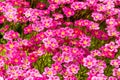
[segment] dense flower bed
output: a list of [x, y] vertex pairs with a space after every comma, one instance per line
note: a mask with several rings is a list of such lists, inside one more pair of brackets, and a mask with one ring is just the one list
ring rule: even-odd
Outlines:
[[120, 0], [0, 0], [0, 80], [120, 80], [120, 22]]

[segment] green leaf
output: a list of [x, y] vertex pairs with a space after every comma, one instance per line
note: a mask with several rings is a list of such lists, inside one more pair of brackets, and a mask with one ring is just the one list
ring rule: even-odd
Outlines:
[[33, 62], [33, 67], [39, 70], [40, 73], [43, 73], [44, 72], [44, 68], [47, 67], [51, 67], [52, 63], [53, 63], [52, 58], [52, 54], [48, 53], [45, 54], [38, 59], [34, 64]]

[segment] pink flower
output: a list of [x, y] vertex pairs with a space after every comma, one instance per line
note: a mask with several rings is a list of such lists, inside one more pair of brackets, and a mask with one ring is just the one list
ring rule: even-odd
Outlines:
[[103, 19], [103, 15], [102, 14], [97, 12], [93, 12], [92, 15], [92, 16], [95, 21], [102, 20]]
[[56, 33], [59, 37], [64, 38], [67, 36], [67, 30], [65, 28], [61, 28], [57, 30]]
[[86, 9], [86, 3], [84, 2], [73, 2], [71, 5], [71, 7], [73, 10], [77, 10]]
[[117, 23], [116, 19], [112, 18], [108, 19], [106, 19], [106, 24], [114, 26], [118, 25], [117, 24]]
[[82, 27], [83, 25], [83, 20], [81, 18], [80, 20], [76, 20], [74, 24], [75, 26], [79, 26]]
[[29, 18], [29, 17], [33, 15], [33, 9], [31, 8], [27, 9], [26, 9], [24, 13], [25, 17]]
[[21, 58], [16, 56], [14, 56], [11, 60], [13, 65], [14, 64], [20, 65], [21, 63]]
[[56, 4], [50, 4], [48, 8], [48, 10], [52, 11], [56, 11], [54, 10], [57, 9], [59, 6]]
[[54, 70], [52, 69], [54, 68], [45, 67], [43, 74], [48, 75], [46, 76], [51, 77], [55, 75], [56, 75], [56, 71]]
[[88, 28], [91, 30], [99, 30], [99, 28], [100, 28], [98, 23], [90, 22]]
[[97, 60], [97, 65], [96, 66], [100, 67], [101, 66], [105, 68], [108, 66], [106, 65], [105, 61], [101, 60]]
[[11, 30], [7, 32], [6, 32], [3, 37], [4, 39], [11, 40], [15, 39], [19, 37], [19, 33], [12, 30]]
[[18, 48], [19, 45], [18, 42], [14, 41], [15, 42], [10, 41], [9, 40], [5, 46], [6, 49], [8, 50], [12, 50]]
[[110, 80], [119, 80], [115, 77], [111, 76], [107, 79]]
[[67, 17], [70, 17], [74, 15], [75, 13], [73, 9], [66, 7], [65, 7], [62, 9], [64, 13]]
[[37, 55], [33, 54], [30, 54], [28, 57], [28, 59], [31, 63], [36, 62], [38, 58], [37, 59]]
[[57, 76], [53, 76], [49, 77], [50, 78], [46, 80], [59, 80], [61, 79]]
[[63, 64], [63, 58], [62, 54], [60, 54], [59, 52], [55, 54], [52, 58], [52, 60], [61, 64], [62, 62]]
[[57, 13], [56, 13], [51, 16], [53, 16], [55, 20], [57, 20], [64, 17], [62, 16], [64, 15]]
[[58, 72], [62, 70], [62, 65], [56, 61], [54, 64], [52, 64], [53, 71], [54, 69], [57, 73]]
[[83, 58], [83, 65], [88, 68], [90, 69], [94, 67], [95, 66], [97, 61], [96, 60], [96, 59], [90, 56], [85, 57], [87, 58]]
[[36, 22], [38, 21], [34, 22], [34, 24], [32, 24], [32, 27], [33, 31], [39, 32], [43, 30], [44, 28], [45, 27], [41, 25], [40, 22]]
[[92, 36], [93, 36], [101, 40], [108, 40], [108, 34], [101, 30], [92, 30], [91, 32]]
[[106, 9], [106, 5], [101, 3], [96, 5], [98, 13], [99, 12], [104, 12], [108, 9]]
[[40, 9], [44, 9], [46, 6], [47, 5], [41, 2], [39, 2], [38, 4], [37, 2], [36, 8]]
[[116, 78], [120, 79], [120, 68], [114, 68], [113, 71], [113, 76], [118, 77]]
[[4, 23], [5, 19], [6, 18], [2, 15], [1, 17], [0, 15], [0, 24]]
[[62, 55], [63, 60], [65, 63], [69, 63], [69, 62], [73, 61], [73, 55], [72, 57], [71, 53], [63, 52]]
[[24, 34], [28, 34], [31, 33], [33, 29], [31, 25], [28, 26], [24, 28]]
[[119, 48], [120, 46], [120, 36], [119, 38], [115, 40], [115, 41]]
[[79, 70], [79, 66], [74, 64], [71, 64], [71, 65], [67, 67], [67, 69], [68, 73], [73, 74], [77, 74]]
[[111, 41], [109, 44], [105, 44], [105, 47], [107, 47], [109, 51], [117, 52], [118, 50], [117, 51], [118, 47], [118, 46], [114, 44], [116, 43]]
[[49, 27], [53, 26], [53, 19], [48, 17], [42, 17], [41, 20], [42, 25], [46, 28], [51, 28]]
[[117, 37], [120, 35], [120, 32], [116, 30], [112, 29], [114, 30], [109, 30], [107, 31], [108, 35], [108, 36], [112, 36]]
[[73, 48], [72, 47], [71, 52], [73, 56], [76, 56], [82, 53], [79, 52], [79, 49], [75, 47], [76, 48]]
[[92, 49], [91, 54], [93, 57], [97, 56], [101, 56], [101, 52], [98, 50], [93, 50]]
[[45, 45], [45, 47], [49, 47], [53, 49], [57, 48], [58, 47], [58, 43], [56, 39], [54, 38], [45, 38], [44, 37], [43, 42]]
[[2, 44], [0, 44], [0, 52], [2, 52], [4, 48], [4, 45]]
[[91, 45], [91, 38], [86, 36], [84, 36], [80, 37], [80, 39], [79, 44], [83, 47], [87, 47]]
[[54, 37], [55, 35], [54, 30], [48, 29], [44, 34], [48, 37]]
[[98, 76], [94, 76], [90, 79], [93, 80], [106, 80], [107, 78], [106, 77]]
[[118, 68], [120, 64], [120, 61], [118, 60], [111, 60], [110, 65], [114, 66], [114, 67]]

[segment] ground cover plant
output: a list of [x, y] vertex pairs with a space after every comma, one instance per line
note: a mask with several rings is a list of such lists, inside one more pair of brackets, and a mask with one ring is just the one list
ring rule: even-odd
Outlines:
[[120, 0], [0, 0], [0, 80], [120, 80]]

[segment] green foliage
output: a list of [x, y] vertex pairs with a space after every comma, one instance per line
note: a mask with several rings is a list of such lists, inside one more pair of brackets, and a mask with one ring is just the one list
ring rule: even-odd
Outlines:
[[87, 68], [82, 65], [80, 65], [80, 69], [76, 75], [76, 76], [78, 79], [79, 80], [86, 80], [88, 76], [86, 73], [89, 71]]
[[116, 59], [119, 55], [120, 57], [120, 50], [119, 48], [117, 53], [116, 53], [115, 57]]
[[97, 49], [104, 45], [106, 42], [107, 41], [96, 39], [98, 38], [92, 37], [91, 42], [91, 47], [90, 45], [89, 50], [92, 50]]
[[51, 67], [52, 62], [53, 64], [52, 58], [52, 54], [48, 53], [45, 54], [38, 59], [34, 64], [33, 62], [33, 67], [39, 70], [41, 74], [42, 73], [44, 72], [44, 68], [47, 67]]
[[107, 65], [107, 68], [105, 68], [104, 73], [106, 76], [112, 76], [112, 71], [114, 67], [110, 65]]

